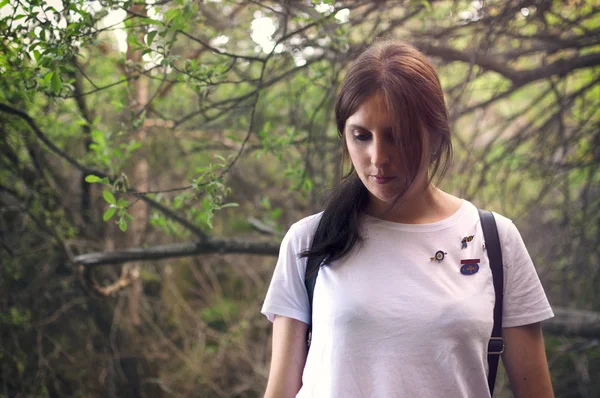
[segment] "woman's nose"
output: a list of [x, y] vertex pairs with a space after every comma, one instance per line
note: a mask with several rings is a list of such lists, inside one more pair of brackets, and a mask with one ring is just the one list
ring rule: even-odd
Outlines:
[[372, 163], [376, 168], [381, 168], [389, 164], [390, 160], [390, 143], [383, 140], [377, 140], [373, 142], [372, 159]]

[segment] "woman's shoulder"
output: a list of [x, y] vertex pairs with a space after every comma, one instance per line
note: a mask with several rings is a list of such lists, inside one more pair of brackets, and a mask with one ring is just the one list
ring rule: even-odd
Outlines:
[[292, 224], [287, 231], [281, 243], [281, 247], [294, 252], [300, 252], [309, 249], [312, 241], [322, 213], [318, 213], [303, 218]]
[[516, 229], [512, 220], [506, 216], [496, 212], [492, 211], [494, 218], [496, 222], [500, 238], [505, 237], [509, 235], [512, 229]]
[[[501, 239], [511, 233], [511, 230], [516, 229], [513, 223], [512, 219], [502, 214], [492, 210], [491, 211], [494, 217], [499, 235]], [[476, 205], [465, 199], [464, 200], [470, 211], [469, 212], [472, 216], [478, 218], [479, 216], [477, 209], [486, 210], [488, 209], [477, 207]]]
[[[498, 233], [503, 254], [507, 257], [505, 260], [509, 260], [513, 258], [516, 252], [526, 251], [520, 232], [514, 223], [512, 219], [498, 212], [492, 210]], [[467, 202], [471, 209], [471, 214], [475, 217], [479, 217], [476, 206], [470, 202]], [[505, 266], [511, 261], [505, 262]], [[483, 210], [487, 210], [484, 207]]]
[[306, 235], [313, 235], [317, 227], [322, 216], [323, 212], [319, 212], [305, 217], [293, 223], [290, 227], [288, 233], [301, 236]]

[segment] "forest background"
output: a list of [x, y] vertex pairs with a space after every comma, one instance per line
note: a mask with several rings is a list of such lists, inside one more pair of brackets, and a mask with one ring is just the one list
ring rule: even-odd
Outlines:
[[[281, 237], [292, 222], [320, 210], [327, 190], [338, 183], [343, 170], [333, 116], [334, 95], [352, 58], [378, 37], [401, 38], [419, 47], [437, 67], [445, 91], [453, 134], [455, 162], [443, 185], [446, 190], [512, 218], [523, 234], [557, 318], [544, 323], [550, 369], [557, 397], [596, 397], [600, 395], [600, 3], [591, 0], [423, 1], [237, 1], [158, 0], [152, 1], [0, 0], [0, 397], [262, 397], [270, 361], [270, 323], [259, 312], [273, 270]], [[511, 397], [509, 382], [502, 374], [497, 383], [497, 397]]]

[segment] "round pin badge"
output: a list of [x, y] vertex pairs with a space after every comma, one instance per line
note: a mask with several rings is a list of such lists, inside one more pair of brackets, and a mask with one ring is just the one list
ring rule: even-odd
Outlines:
[[441, 262], [444, 258], [447, 253], [441, 250], [439, 250], [435, 253], [434, 257], [431, 257], [430, 260], [432, 261], [437, 260], [435, 261]]

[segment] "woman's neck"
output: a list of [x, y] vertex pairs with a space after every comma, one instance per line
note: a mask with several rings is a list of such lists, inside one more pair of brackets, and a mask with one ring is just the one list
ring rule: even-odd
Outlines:
[[396, 205], [390, 208], [388, 204], [378, 204], [372, 199], [367, 209], [367, 213], [372, 216], [389, 221], [408, 224], [424, 224], [437, 222], [445, 219], [451, 216], [459, 209], [462, 204], [462, 200], [439, 189], [432, 184], [425, 188], [409, 194], [405, 197]]

